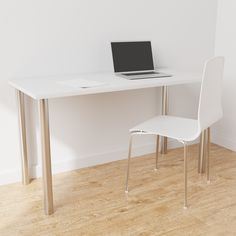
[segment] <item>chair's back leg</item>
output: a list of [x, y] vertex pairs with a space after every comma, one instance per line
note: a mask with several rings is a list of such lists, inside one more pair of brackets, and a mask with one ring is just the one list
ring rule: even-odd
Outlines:
[[210, 155], [210, 147], [211, 141], [210, 132], [210, 128], [208, 128], [207, 131], [207, 148], [206, 163], [206, 169], [207, 181], [209, 184], [210, 180], [209, 173], [210, 159], [209, 161]]
[[188, 148], [188, 147], [186, 143], [184, 143], [184, 209], [186, 209], [188, 207], [187, 202], [187, 162], [188, 154], [187, 156]]
[[156, 161], [155, 172], [158, 168], [158, 163], [159, 149], [159, 135], [157, 135], [156, 144]]

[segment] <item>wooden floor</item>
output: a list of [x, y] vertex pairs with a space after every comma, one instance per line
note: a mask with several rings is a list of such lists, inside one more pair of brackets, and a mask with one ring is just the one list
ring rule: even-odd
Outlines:
[[33, 236], [42, 235], [102, 235], [176, 235], [205, 235], [209, 236], [236, 235], [236, 153], [212, 144], [211, 153], [211, 183], [207, 184], [204, 176], [197, 175], [197, 146], [192, 146], [190, 150], [189, 163], [189, 203], [190, 207], [186, 210], [183, 209], [183, 149], [172, 150], [165, 156], [160, 158], [160, 167], [158, 172], [154, 172], [154, 155], [150, 155], [132, 159], [131, 165], [130, 191], [127, 197], [124, 192], [124, 185], [126, 166], [126, 160], [56, 175], [53, 177], [54, 185], [55, 211], [54, 215], [48, 217], [44, 215], [42, 207], [42, 196], [41, 179], [35, 180], [28, 186], [23, 186], [19, 183], [0, 187], [0, 236], [28, 235]]

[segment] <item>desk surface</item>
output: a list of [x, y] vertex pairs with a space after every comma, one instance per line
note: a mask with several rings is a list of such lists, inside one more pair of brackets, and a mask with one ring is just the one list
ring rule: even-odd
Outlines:
[[[114, 73], [98, 73], [80, 74], [57, 76], [40, 77], [36, 77], [14, 78], [9, 80], [9, 84], [31, 97], [35, 99], [46, 99], [63, 97], [93, 94], [110, 92], [130, 90], [147, 88], [167, 86], [182, 84], [196, 83], [201, 81], [201, 75], [186, 73], [176, 72], [168, 70], [161, 70], [161, 71], [172, 74], [172, 77], [158, 78], [147, 79], [133, 80], [128, 80], [124, 78], [116, 76]], [[89, 88], [82, 88], [74, 86], [68, 85], [66, 83], [71, 81], [82, 80], [89, 80], [101, 82], [102, 84], [98, 86]]]

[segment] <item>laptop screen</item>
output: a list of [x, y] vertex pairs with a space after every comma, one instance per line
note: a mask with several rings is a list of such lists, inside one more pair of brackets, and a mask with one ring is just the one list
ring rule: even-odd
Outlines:
[[150, 41], [142, 41], [138, 42], [113, 42], [111, 43], [113, 59], [114, 71], [117, 72], [140, 71], [147, 70], [152, 70], [154, 69], [153, 60], [152, 54], [151, 43]]

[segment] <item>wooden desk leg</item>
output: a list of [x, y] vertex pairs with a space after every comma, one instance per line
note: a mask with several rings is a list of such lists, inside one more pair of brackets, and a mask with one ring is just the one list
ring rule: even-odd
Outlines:
[[40, 100], [39, 101], [39, 107], [40, 123], [41, 135], [42, 155], [42, 163], [43, 179], [44, 199], [44, 206], [45, 214], [48, 215], [52, 214], [54, 212], [53, 205], [53, 198], [52, 181], [51, 162], [50, 141], [49, 119], [48, 110], [48, 100], [46, 99], [42, 99]]
[[16, 92], [18, 105], [18, 116], [19, 122], [20, 140], [21, 151], [22, 169], [22, 182], [25, 186], [26, 185], [30, 183], [29, 170], [28, 162], [27, 147], [26, 129], [25, 114], [25, 110], [24, 93], [20, 92], [22, 91], [17, 90]]
[[[167, 115], [168, 111], [168, 90], [167, 86], [163, 86], [162, 89], [162, 115]], [[166, 154], [168, 149], [167, 144], [168, 140], [167, 137], [162, 137], [161, 140], [161, 154]]]

